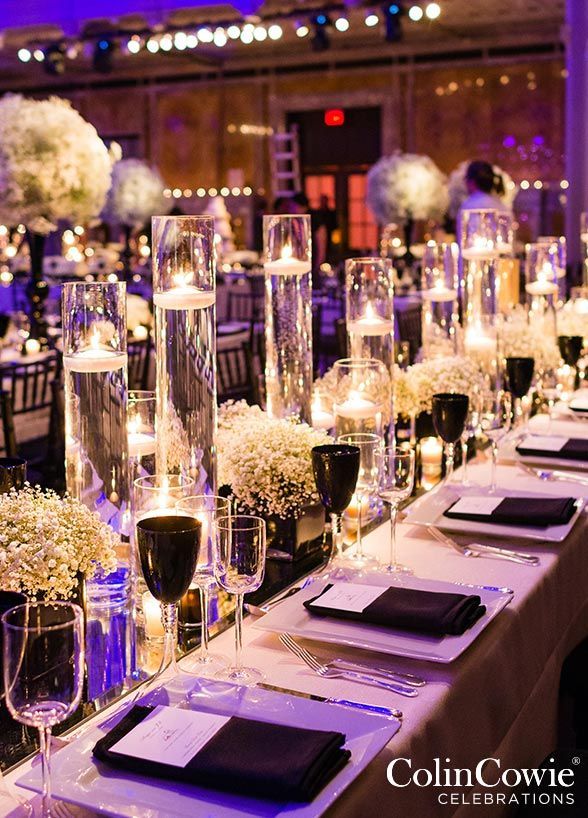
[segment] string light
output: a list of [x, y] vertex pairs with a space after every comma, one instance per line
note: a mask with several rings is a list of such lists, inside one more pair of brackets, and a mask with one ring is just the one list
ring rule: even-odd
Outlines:
[[304, 37], [308, 36], [310, 30], [308, 26], [306, 25], [298, 25], [296, 29], [296, 35], [300, 38], [304, 38]]
[[268, 31], [268, 35], [271, 40], [279, 40], [283, 35], [283, 31], [282, 27], [278, 24], [274, 24], [269, 26]]
[[419, 6], [411, 6], [408, 12], [409, 17], [412, 21], [417, 22], [422, 19], [424, 13], [422, 8]]
[[234, 40], [239, 39], [241, 32], [241, 28], [237, 25], [230, 25], [227, 29], [227, 34], [229, 38]]
[[372, 12], [367, 15], [364, 22], [367, 27], [374, 27], [379, 23], [379, 19], [378, 15]]
[[340, 17], [336, 19], [334, 24], [336, 29], [341, 32], [344, 32], [348, 30], [350, 26], [349, 20], [345, 17]]
[[433, 20], [437, 19], [441, 13], [441, 8], [439, 4], [435, 2], [432, 2], [427, 5], [425, 12], [428, 19]]
[[20, 48], [17, 55], [21, 62], [26, 63], [30, 61], [32, 55], [30, 51], [26, 48]]

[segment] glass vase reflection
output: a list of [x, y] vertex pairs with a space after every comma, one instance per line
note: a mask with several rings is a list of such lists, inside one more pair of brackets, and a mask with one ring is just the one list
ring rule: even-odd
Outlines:
[[265, 372], [267, 411], [272, 418], [293, 418], [311, 424], [311, 400], [313, 369], [312, 352], [312, 280], [310, 215], [267, 215], [263, 220], [265, 263], [265, 327], [266, 359]]
[[153, 282], [155, 314], [157, 401], [157, 471], [164, 473], [174, 473], [193, 478], [196, 492], [216, 493], [216, 451], [214, 441], [216, 426], [216, 360], [214, 245], [214, 219], [208, 216], [153, 217]]

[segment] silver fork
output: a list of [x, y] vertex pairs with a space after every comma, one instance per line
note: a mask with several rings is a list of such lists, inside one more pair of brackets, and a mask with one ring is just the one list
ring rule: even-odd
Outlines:
[[427, 527], [435, 538], [447, 545], [451, 547], [463, 556], [476, 558], [487, 555], [513, 562], [530, 566], [536, 567], [540, 565], [540, 559], [536, 556], [524, 554], [523, 553], [478, 543], [472, 543], [469, 545], [461, 545], [435, 527], [428, 524]]
[[415, 697], [419, 694], [415, 688], [382, 679], [365, 673], [332, 668], [325, 666], [311, 653], [294, 641], [290, 634], [284, 633], [279, 636], [281, 643], [292, 653], [301, 660], [314, 672], [323, 678], [341, 678], [383, 688], [407, 697]]
[[588, 485], [588, 476], [575, 473], [555, 470], [536, 469], [520, 462], [517, 467], [529, 475], [544, 481], [559, 481], [571, 483], [578, 483], [584, 485]]

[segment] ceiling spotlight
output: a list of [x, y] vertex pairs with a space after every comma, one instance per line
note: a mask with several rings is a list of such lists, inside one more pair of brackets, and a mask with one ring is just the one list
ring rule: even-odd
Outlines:
[[32, 54], [30, 50], [26, 48], [20, 48], [17, 53], [18, 59], [24, 63], [30, 62]]
[[175, 33], [173, 43], [174, 47], [178, 50], [185, 50], [187, 47], [187, 36], [184, 32], [179, 32]]
[[132, 37], [127, 43], [127, 48], [128, 52], [132, 54], [136, 54], [140, 51], [141, 47], [141, 43], [138, 38]]
[[254, 39], [259, 42], [264, 42], [268, 35], [266, 28], [263, 26], [255, 26], [253, 33]]
[[416, 22], [421, 20], [424, 14], [423, 9], [419, 6], [413, 6], [409, 8], [408, 15], [412, 21]]
[[105, 37], [97, 40], [94, 51], [93, 58], [93, 66], [94, 70], [100, 73], [108, 73], [112, 71], [113, 65], [113, 55], [115, 47], [115, 42]]
[[149, 52], [153, 54], [157, 53], [159, 50], [159, 42], [155, 39], [154, 38], [150, 38], [146, 43], [146, 47]]
[[211, 30], [207, 28], [202, 28], [198, 30], [197, 35], [200, 42], [204, 43], [208, 43], [213, 42], [214, 36]]
[[215, 31], [213, 36], [213, 40], [214, 44], [218, 47], [223, 47], [227, 42], [227, 36], [224, 29], [222, 27], [218, 27]]
[[62, 75], [65, 70], [65, 48], [63, 44], [54, 44], [45, 49], [45, 58], [43, 64], [46, 72], [51, 75], [55, 76]]
[[239, 39], [241, 32], [239, 25], [232, 24], [227, 29], [227, 35], [229, 38], [234, 40]]
[[310, 30], [308, 26], [303, 24], [301, 25], [297, 25], [296, 30], [296, 34], [299, 38], [303, 38], [307, 36], [308, 35]]
[[402, 39], [402, 28], [401, 17], [404, 12], [400, 2], [392, 2], [386, 4], [383, 8], [386, 29], [385, 34], [385, 38], [387, 42], [396, 42]]
[[340, 17], [336, 19], [334, 24], [336, 29], [341, 32], [344, 32], [348, 30], [350, 26], [349, 20], [345, 17]]
[[426, 7], [425, 12], [427, 17], [431, 20], [437, 19], [441, 13], [441, 9], [440, 5], [436, 2], [430, 2]]
[[379, 18], [377, 14], [370, 12], [365, 18], [365, 25], [369, 27], [375, 27], [379, 22]]
[[283, 30], [281, 26], [277, 24], [271, 24], [268, 29], [268, 35], [271, 40], [279, 40], [283, 35]]
[[329, 49], [330, 45], [330, 39], [328, 35], [327, 28], [331, 23], [329, 18], [326, 13], [320, 12], [314, 16], [311, 21], [313, 25], [313, 36], [311, 42], [312, 49], [319, 52]]

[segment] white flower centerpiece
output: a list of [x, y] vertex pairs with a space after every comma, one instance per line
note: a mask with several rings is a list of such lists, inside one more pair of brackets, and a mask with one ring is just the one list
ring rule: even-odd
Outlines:
[[20, 491], [13, 490], [0, 496], [0, 585], [4, 590], [21, 591], [31, 598], [41, 597], [47, 600], [67, 599], [78, 594], [80, 578], [91, 579], [97, 572], [110, 573], [116, 568], [116, 547], [120, 540], [112, 529], [100, 520], [99, 516], [88, 509], [79, 501], [67, 495], [62, 499], [53, 491], [27, 485]]
[[57, 229], [60, 219], [83, 225], [101, 212], [110, 184], [112, 157], [96, 130], [65, 100], [53, 97], [45, 100], [28, 99], [18, 95], [8, 95], [0, 100], [0, 222], [13, 226], [22, 223], [27, 229], [31, 260], [32, 283], [30, 288], [32, 336], [44, 337], [43, 303], [49, 291], [42, 281], [45, 236]]
[[379, 224], [384, 225], [395, 221], [404, 224], [407, 253], [405, 257], [408, 263], [413, 260], [410, 250], [414, 220], [441, 219], [448, 207], [447, 179], [430, 157], [424, 155], [404, 153], [397, 151], [390, 156], [381, 158], [368, 172], [366, 201]]
[[229, 401], [220, 407], [217, 440], [219, 485], [229, 487], [237, 510], [265, 517], [268, 524], [268, 554], [283, 559], [297, 559], [321, 544], [315, 542], [322, 533], [324, 525], [324, 512], [319, 502], [312, 469], [311, 450], [315, 446], [333, 441], [325, 432], [314, 430], [306, 424], [271, 418], [258, 406], [249, 406], [243, 401], [235, 402]]
[[103, 211], [103, 216], [111, 223], [123, 225], [130, 228], [140, 227], [154, 215], [165, 215], [170, 210], [170, 202], [164, 196], [164, 183], [159, 173], [143, 161], [136, 159], [122, 159], [114, 165], [112, 173], [112, 180]]
[[[453, 219], [457, 218], [458, 213], [462, 204], [468, 196], [466, 177], [467, 169], [472, 160], [465, 160], [458, 165], [450, 174], [448, 180], [448, 184], [449, 206], [448, 210], [449, 214]], [[504, 188], [504, 193], [497, 196], [511, 210], [515, 199], [518, 192], [518, 188], [510, 175], [497, 165], [493, 165], [494, 175], [502, 177]]]
[[475, 362], [464, 356], [443, 356], [416, 363], [404, 370], [395, 367], [394, 380], [394, 412], [396, 416], [413, 417], [432, 411], [432, 398], [434, 394], [445, 392], [461, 393], [470, 396], [480, 387], [481, 381], [480, 372]]
[[[560, 353], [554, 337], [545, 332], [542, 323], [529, 322], [526, 310], [521, 306], [511, 312], [508, 319], [502, 323], [500, 331], [500, 350], [503, 358], [512, 357], [532, 357], [535, 361], [535, 373], [550, 369], [557, 368], [560, 364]], [[559, 319], [558, 314], [558, 332], [560, 332]]]

